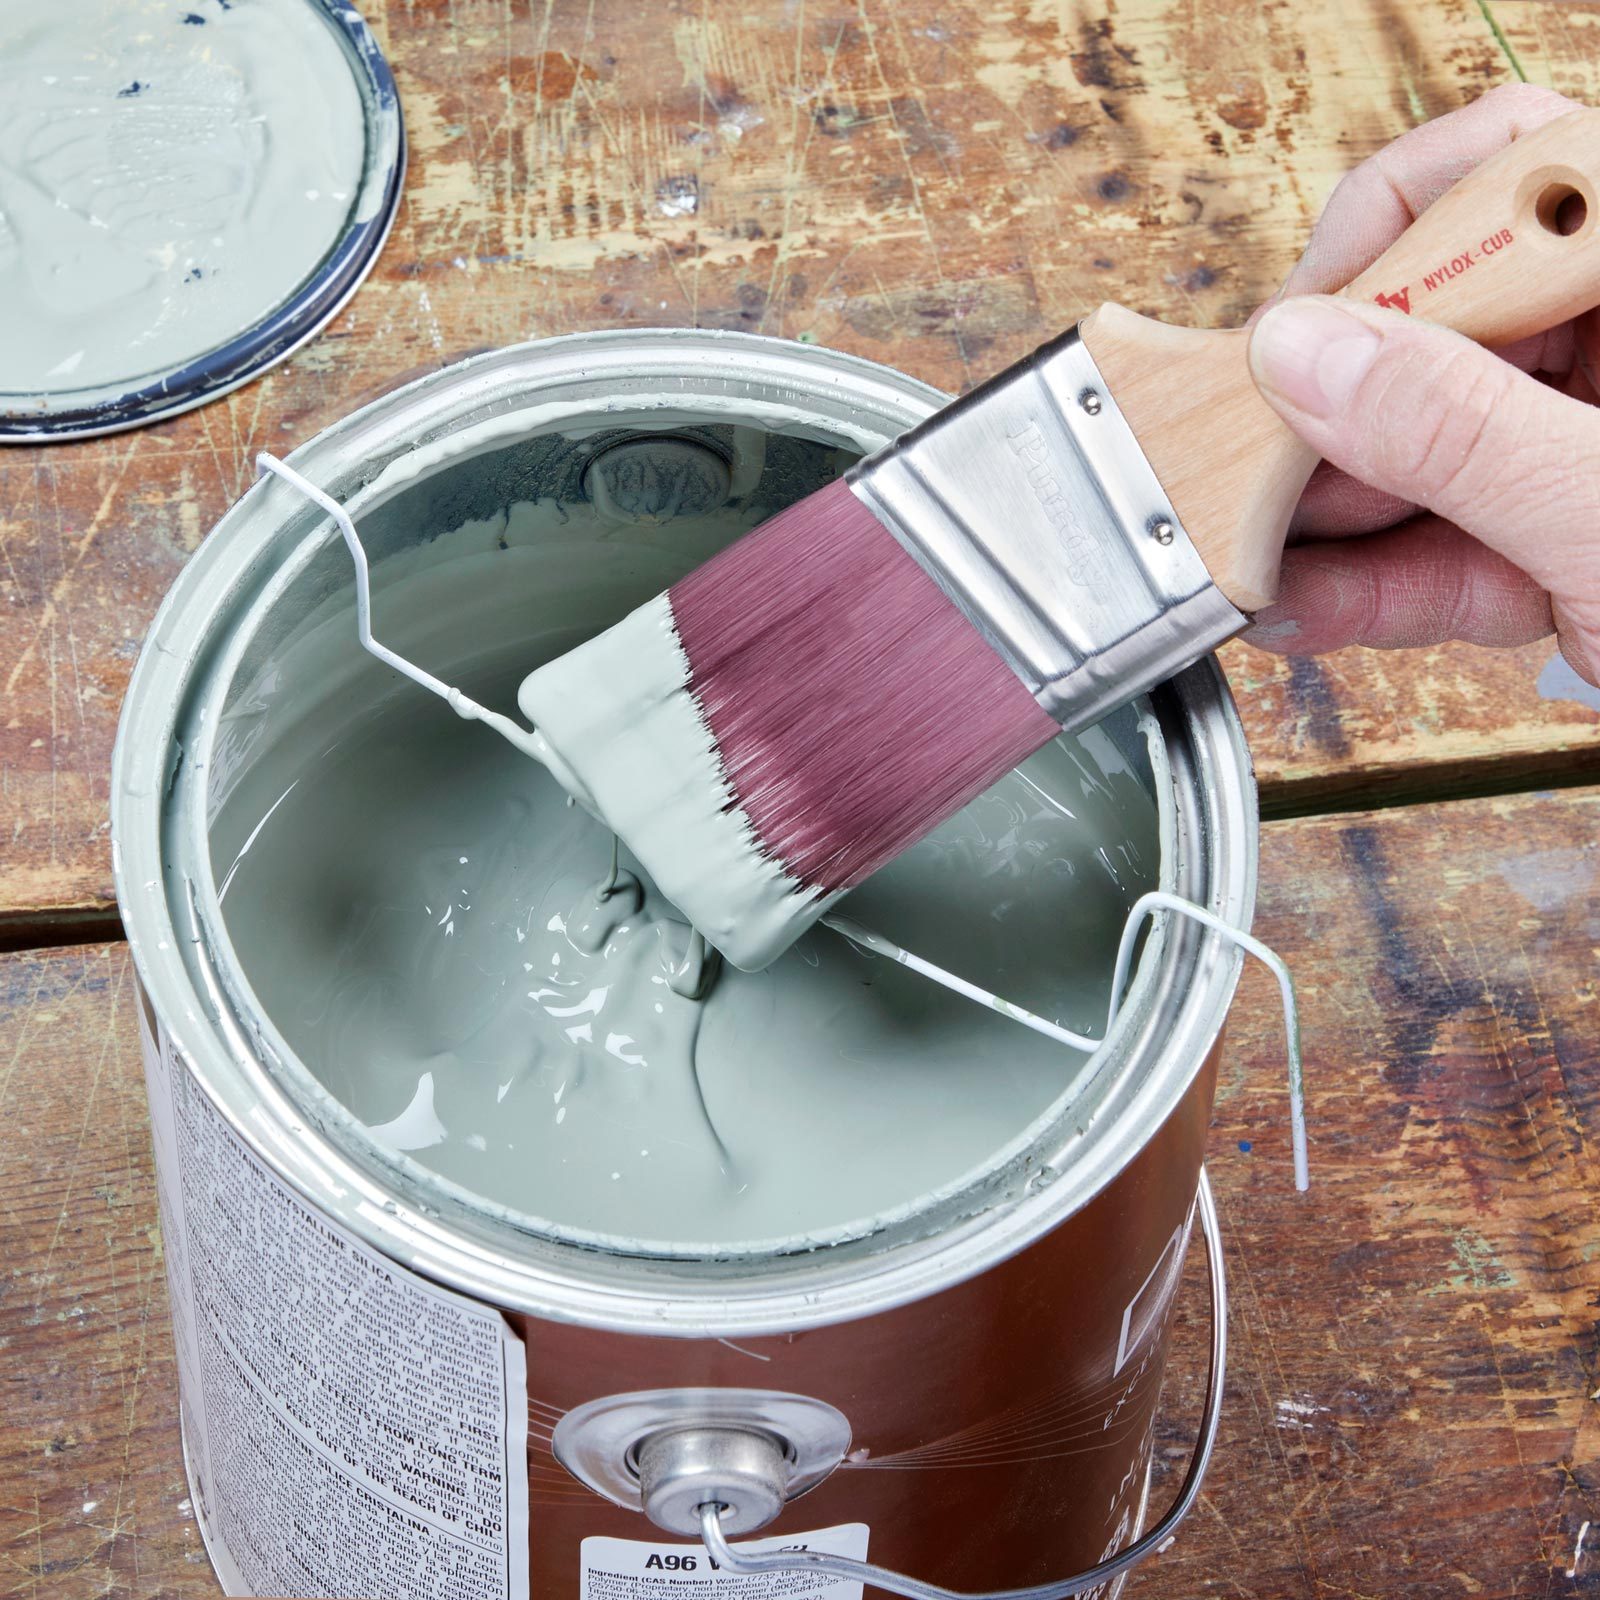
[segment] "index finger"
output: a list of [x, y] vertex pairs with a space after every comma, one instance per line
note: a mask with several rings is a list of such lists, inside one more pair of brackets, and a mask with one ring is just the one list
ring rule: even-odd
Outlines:
[[1407, 132], [1348, 173], [1334, 189], [1304, 253], [1275, 298], [1336, 291], [1360, 274], [1429, 206], [1461, 178], [1516, 138], [1582, 106], [1553, 90], [1521, 83], [1499, 86], [1467, 106]]

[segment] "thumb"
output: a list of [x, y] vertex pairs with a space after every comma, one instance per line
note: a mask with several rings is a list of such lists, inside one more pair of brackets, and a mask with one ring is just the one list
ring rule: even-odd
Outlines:
[[1551, 594], [1564, 651], [1591, 678], [1600, 667], [1600, 411], [1562, 394], [1453, 332], [1363, 303], [1322, 296], [1284, 301], [1267, 312], [1252, 331], [1249, 353], [1253, 375], [1264, 396], [1300, 436], [1331, 462], [1366, 484], [1431, 509], [1513, 562]]

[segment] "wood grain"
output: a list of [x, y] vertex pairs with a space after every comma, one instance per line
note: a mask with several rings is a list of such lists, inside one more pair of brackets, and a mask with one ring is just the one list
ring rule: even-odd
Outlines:
[[0, 1585], [0, 1595], [24, 1600], [75, 1600], [94, 1596], [181, 1600], [220, 1593], [200, 1545], [178, 1447], [176, 1382], [129, 960], [123, 945], [0, 957], [0, 1108], [7, 1135], [0, 1149]]
[[[1600, 1290], [1600, 966], [1600, 789], [1282, 822], [1266, 827], [1259, 931], [1291, 959], [1305, 1014], [1313, 1190], [1291, 1190], [1277, 993], [1261, 972], [1246, 974], [1231, 1027], [1211, 1152], [1231, 1274], [1233, 1355], [1223, 1439], [1202, 1503], [1174, 1546], [1129, 1592], [1156, 1600], [1216, 1592], [1265, 1600], [1383, 1595], [1388, 1600], [1583, 1594], [1600, 1589], [1600, 1549], [1584, 1555], [1568, 1581], [1580, 1525], [1600, 1519], [1600, 1413], [1593, 1305]], [[8, 1271], [0, 1304], [0, 1593], [30, 1600], [181, 1600], [218, 1593], [199, 1553], [178, 1455], [172, 1364], [127, 953], [110, 945], [0, 956], [0, 1125], [0, 1255]], [[1198, 1327], [1181, 1328], [1160, 1452], [1169, 1489], [1185, 1458], [1199, 1401]]]
[[1531, 82], [1550, 87], [1591, 104], [1600, 103], [1600, 0], [1486, 0], [1485, 13], [1513, 70]]
[[1213, 1131], [1212, 1168], [1229, 1245], [1236, 1347], [1228, 1439], [1204, 1512], [1206, 1533], [1175, 1546], [1150, 1593], [1406, 1597], [1566, 1595], [1600, 1591], [1600, 1562], [1591, 1551], [1567, 1581], [1580, 1528], [1600, 1510], [1600, 1409], [1594, 1302], [1600, 1291], [1600, 1055], [1595, 1018], [1600, 1014], [1600, 792], [1593, 789], [1283, 822], [1265, 828], [1258, 928], [1295, 970], [1305, 1021], [1313, 1189], [1303, 1197], [1290, 1190], [1280, 1042], [1269, 980], [1249, 974], [1234, 1013]]
[[[972, 384], [1104, 299], [1201, 327], [1236, 324], [1286, 273], [1323, 199], [1342, 171], [1401, 131], [1512, 76], [1509, 58], [1474, 0], [1127, 0], [1103, 10], [1015, 0], [815, 0], [793, 4], [374, 0], [365, 8], [396, 67], [413, 155], [399, 223], [376, 273], [333, 326], [285, 366], [213, 406], [129, 436], [0, 453], [0, 940], [92, 935], [110, 904], [106, 774], [117, 708], [142, 636], [177, 568], [247, 481], [255, 448], [286, 449], [407, 377], [494, 344], [597, 327], [696, 323], [811, 339], [895, 364], [954, 391]], [[1539, 697], [1532, 685], [1550, 646], [1496, 658], [1464, 648], [1289, 665], [1239, 648], [1230, 651], [1268, 806], [1295, 807], [1445, 781], [1523, 781], [1591, 764], [1600, 748], [1600, 718], [1583, 706]], [[1525, 70], [1593, 91], [1592, 35], [1574, 7], [1504, 3]]]

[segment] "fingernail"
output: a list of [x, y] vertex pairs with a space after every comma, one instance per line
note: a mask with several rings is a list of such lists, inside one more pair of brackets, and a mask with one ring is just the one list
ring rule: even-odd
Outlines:
[[1345, 411], [1379, 351], [1382, 337], [1364, 321], [1333, 302], [1314, 299], [1289, 300], [1269, 309], [1252, 332], [1249, 348], [1251, 367], [1257, 382], [1291, 406], [1321, 419], [1335, 416]]

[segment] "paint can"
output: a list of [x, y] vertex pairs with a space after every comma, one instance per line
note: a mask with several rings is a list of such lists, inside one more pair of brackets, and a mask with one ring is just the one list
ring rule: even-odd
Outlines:
[[[376, 261], [395, 218], [406, 168], [406, 145], [396, 83], [375, 37], [350, 0], [302, 0], [308, 27], [328, 40], [330, 56], [341, 62], [359, 106], [352, 129], [363, 145], [349, 202], [326, 248], [300, 282], [241, 327], [234, 323], [210, 347], [143, 371], [129, 352], [130, 369], [83, 382], [70, 371], [30, 388], [16, 387], [17, 373], [0, 370], [0, 443], [42, 443], [116, 433], [188, 411], [249, 382], [308, 342], [344, 308]], [[203, 202], [192, 192], [205, 170], [183, 133], [203, 120], [205, 105], [183, 107], [164, 136], [136, 126], [128, 133], [143, 165], [115, 171], [66, 171], [57, 175], [70, 194], [56, 194], [53, 207], [68, 214], [82, 206], [82, 227], [98, 229], [92, 249], [79, 247], [89, 260], [114, 255], [97, 204], [120, 216], [135, 208], [141, 184], [156, 198], [159, 214], [189, 213]], [[148, 33], [170, 32], [204, 55], [218, 27], [247, 26], [254, 19], [218, 0], [198, 6], [145, 7], [141, 16]], [[219, 154], [216, 194], [204, 197], [222, 218], [246, 216], [261, 200], [251, 192], [247, 171], [227, 171]], [[251, 102], [247, 84], [238, 101], [251, 115], [233, 131], [243, 145], [283, 138], [285, 132]], [[107, 109], [80, 93], [66, 107], [84, 124]], [[164, 147], [186, 164], [181, 172], [160, 171]], [[133, 95], [147, 87], [136, 79], [117, 95]], [[43, 149], [51, 144], [42, 125], [33, 141]], [[145, 238], [134, 255], [158, 256]], [[192, 64], [178, 62], [173, 73], [192, 72]], [[4, 197], [0, 197], [0, 232], [5, 231]], [[263, 219], [271, 229], [282, 225], [277, 216]], [[206, 269], [196, 265], [190, 273], [198, 281]], [[31, 107], [17, 109], [19, 126]], [[19, 188], [38, 182], [23, 174]]]
[[[746, 1577], [713, 1566], [693, 1534], [708, 1502], [744, 1550], [825, 1552], [979, 1592], [1044, 1584], [1128, 1552], [1145, 1518], [1153, 1432], [1178, 1280], [1203, 1189], [1202, 1160], [1221, 1032], [1238, 974], [1238, 953], [1204, 927], [1158, 919], [1112, 1033], [1067, 1093], [963, 1182], [863, 1226], [787, 1248], [635, 1249], [507, 1212], [379, 1148], [287, 1051], [231, 946], [207, 836], [220, 794], [270, 739], [270, 696], [255, 665], [313, 606], [348, 607], [349, 566], [329, 519], [282, 483], [260, 482], [226, 515], [181, 575], [157, 617], [129, 689], [113, 768], [113, 840], [119, 900], [137, 967], [190, 1482], [204, 1538], [228, 1594], [635, 1598], [677, 1587], [715, 1596], [858, 1596], [860, 1578], [795, 1571]], [[507, 505], [550, 469], [548, 438], [564, 439], [560, 470], [581, 485], [587, 460], [636, 432], [754, 428], [845, 456], [872, 450], [934, 410], [945, 397], [901, 374], [835, 352], [748, 335], [679, 330], [578, 335], [480, 356], [394, 392], [327, 430], [289, 459], [357, 517], [377, 572], [440, 529]], [[1155, 797], [1163, 886], [1243, 928], [1252, 914], [1257, 854], [1255, 792], [1242, 730], [1218, 667], [1208, 660], [1164, 685], [1112, 730]], [[1219, 1398], [1220, 1324], [1213, 1337], [1213, 1403]], [[1109, 1571], [1083, 1592], [1113, 1593], [1121, 1577]]]

